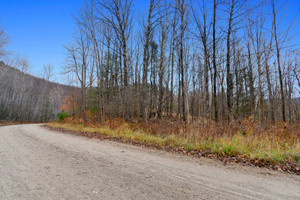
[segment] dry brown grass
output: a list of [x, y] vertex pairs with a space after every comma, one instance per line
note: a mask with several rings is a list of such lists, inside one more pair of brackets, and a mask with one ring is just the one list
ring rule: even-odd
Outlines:
[[228, 124], [224, 122], [216, 124], [215, 122], [208, 120], [198, 120], [193, 122], [187, 126], [175, 119], [160, 120], [154, 119], [146, 123], [130, 122], [126, 122], [121, 119], [111, 119], [106, 121], [103, 125], [91, 121], [84, 123], [81, 119], [69, 118], [63, 123], [52, 123], [48, 125], [55, 128], [59, 127], [68, 130], [86, 132], [92, 132], [132, 141], [137, 141], [143, 144], [152, 144], [158, 146], [168, 146], [172, 148], [183, 148], [187, 151], [207, 151], [214, 154], [231, 156], [244, 155], [254, 159], [262, 159], [272, 163], [281, 163], [286, 161], [300, 164], [300, 126], [282, 123], [273, 124], [267, 123], [258, 123], [251, 119], [233, 122]]
[[21, 122], [7, 121], [0, 121], [0, 126], [6, 126], [13, 125], [26, 124]]

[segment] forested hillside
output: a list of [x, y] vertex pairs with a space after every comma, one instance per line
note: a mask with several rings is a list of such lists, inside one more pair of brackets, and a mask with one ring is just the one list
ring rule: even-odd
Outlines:
[[59, 111], [60, 106], [62, 99], [71, 94], [74, 88], [67, 86], [49, 82], [43, 79], [32, 76], [28, 74], [23, 73], [20, 71], [4, 64], [4, 63], [0, 61], [0, 120], [18, 121], [29, 122], [41, 122], [53, 120]]

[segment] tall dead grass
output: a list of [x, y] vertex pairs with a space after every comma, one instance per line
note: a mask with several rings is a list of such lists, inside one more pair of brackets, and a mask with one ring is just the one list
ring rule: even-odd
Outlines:
[[126, 122], [121, 119], [109, 119], [102, 125], [92, 121], [88, 122], [84, 122], [80, 119], [72, 118], [68, 118], [63, 124], [55, 123], [51, 123], [50, 126], [55, 127], [62, 127], [73, 131], [92, 132], [98, 133], [128, 140], [135, 140], [144, 143], [153, 144], [157, 146], [169, 146], [172, 148], [183, 148], [187, 151], [199, 150], [203, 151], [207, 151], [215, 154], [232, 156], [241, 155], [245, 155], [254, 158], [263, 159], [272, 162], [281, 162], [288, 161], [300, 164], [300, 127], [292, 124], [280, 123], [273, 124], [269, 123], [259, 123], [250, 118], [246, 120], [238, 120], [230, 123], [224, 122], [216, 123], [213, 121], [203, 119], [194, 121], [187, 126], [179, 120], [176, 120], [171, 118], [163, 120], [153, 119], [147, 122], [140, 123], [136, 121]]

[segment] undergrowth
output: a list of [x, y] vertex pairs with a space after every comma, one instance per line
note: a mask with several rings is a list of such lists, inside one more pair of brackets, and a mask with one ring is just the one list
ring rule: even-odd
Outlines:
[[88, 122], [84, 123], [81, 119], [69, 118], [63, 123], [54, 122], [49, 124], [50, 127], [57, 128], [62, 128], [66, 130], [88, 133], [95, 133], [114, 138], [130, 141], [137, 141], [141, 144], [150, 144], [160, 147], [181, 148], [188, 152], [195, 151], [209, 152], [213, 154], [228, 156], [234, 156], [243, 155], [248, 156], [253, 159], [262, 159], [272, 163], [281, 163], [287, 161], [294, 162], [300, 165], [300, 128], [295, 125], [289, 125], [284, 123], [270, 124], [259, 124], [251, 119], [242, 121], [237, 121], [230, 123], [219, 123], [217, 124], [212, 121], [204, 120], [195, 121], [187, 126], [178, 121], [169, 119], [161, 121], [157, 120], [152, 120], [146, 123], [126, 122], [121, 119], [115, 119], [107, 120], [102, 126], [98, 123]]

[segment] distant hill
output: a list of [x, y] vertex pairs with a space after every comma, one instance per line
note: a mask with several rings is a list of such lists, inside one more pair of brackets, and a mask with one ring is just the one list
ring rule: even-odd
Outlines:
[[76, 88], [47, 81], [22, 72], [16, 69], [6, 65], [0, 61], [0, 120], [20, 121], [27, 122], [43, 122], [50, 121], [55, 119], [56, 115], [59, 111], [59, 108], [63, 98], [70, 95]]

